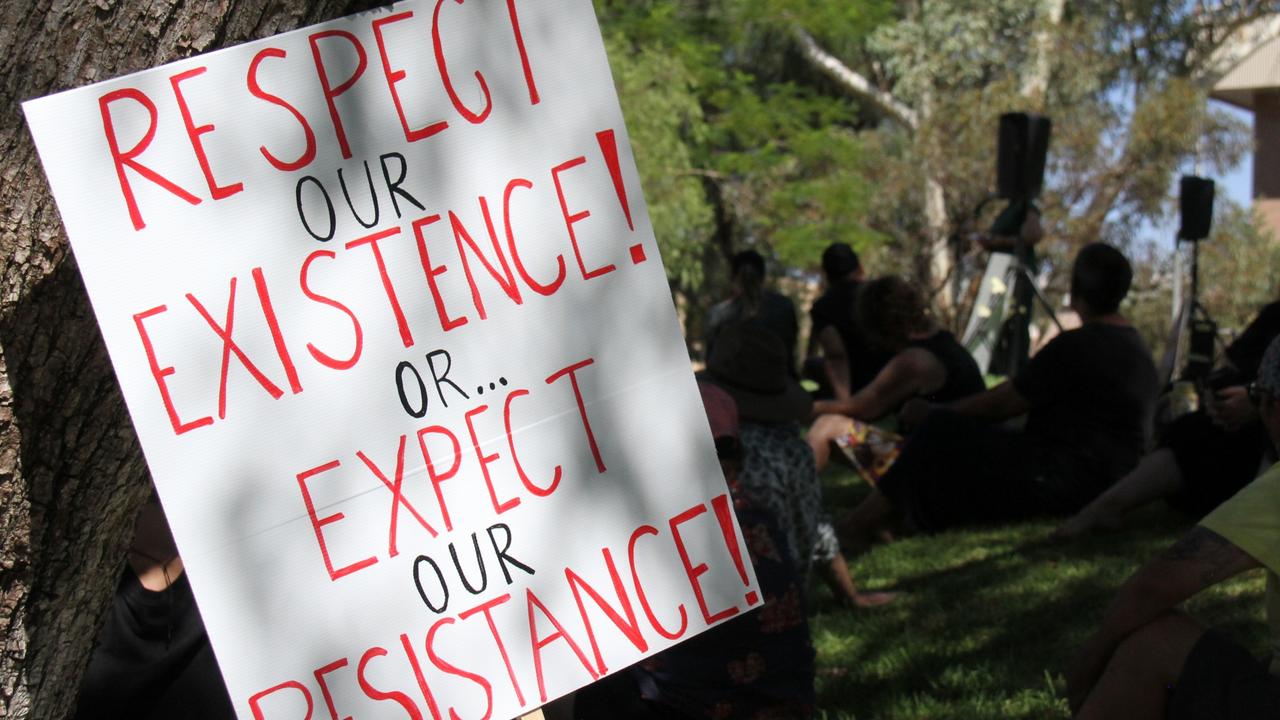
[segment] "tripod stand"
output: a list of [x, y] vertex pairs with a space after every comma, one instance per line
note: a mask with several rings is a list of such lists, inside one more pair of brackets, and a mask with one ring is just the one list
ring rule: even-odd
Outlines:
[[962, 341], [984, 372], [1013, 375], [1025, 365], [1029, 354], [1031, 314], [1037, 301], [1061, 333], [1063, 328], [1051, 305], [1034, 280], [1034, 258], [1031, 244], [1019, 230], [1011, 249], [992, 251]]
[[1174, 370], [1182, 354], [1182, 337], [1189, 329], [1190, 333], [1180, 380], [1190, 381], [1200, 385], [1208, 378], [1213, 369], [1218, 343], [1217, 324], [1199, 300], [1199, 283], [1198, 268], [1199, 242], [1192, 240], [1193, 246], [1190, 267], [1190, 290], [1188, 299], [1180, 311], [1171, 331], [1165, 356], [1161, 369], [1161, 376], [1171, 382]]

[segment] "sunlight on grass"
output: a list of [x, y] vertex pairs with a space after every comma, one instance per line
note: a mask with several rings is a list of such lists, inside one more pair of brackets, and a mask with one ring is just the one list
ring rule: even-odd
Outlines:
[[[1082, 641], [1092, 632], [1119, 584], [1146, 559], [1165, 548], [1190, 526], [1188, 521], [1161, 506], [1138, 512], [1127, 530], [1060, 547], [1045, 540], [1055, 523], [1041, 521], [907, 538], [852, 559], [850, 567], [861, 589], [895, 589], [905, 593], [895, 604], [870, 610], [838, 609], [827, 590], [814, 583], [812, 629], [817, 652], [819, 717], [834, 720], [989, 720], [993, 718], [1068, 718], [1061, 673]], [[1253, 573], [1223, 584], [1187, 607], [1201, 621], [1219, 628], [1258, 654], [1264, 653], [1266, 635], [1262, 573]], [[834, 515], [854, 506], [869, 490], [852, 472], [832, 467], [824, 477], [826, 496]]]

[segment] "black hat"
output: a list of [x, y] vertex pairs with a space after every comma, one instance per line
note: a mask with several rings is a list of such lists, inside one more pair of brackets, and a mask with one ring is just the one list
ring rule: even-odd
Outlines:
[[726, 326], [718, 335], [707, 364], [706, 376], [729, 393], [737, 403], [741, 417], [746, 420], [766, 422], [808, 421], [812, 410], [812, 398], [788, 373], [789, 355], [782, 340], [759, 323], [747, 321]]

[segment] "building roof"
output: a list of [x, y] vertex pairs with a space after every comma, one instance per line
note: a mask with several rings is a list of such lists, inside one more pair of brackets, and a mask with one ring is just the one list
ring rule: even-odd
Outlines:
[[[1280, 91], [1280, 36], [1274, 34], [1274, 29], [1269, 40], [1257, 43], [1214, 84], [1209, 97], [1249, 110], [1253, 110], [1255, 93], [1268, 90]], [[1271, 17], [1265, 22], [1274, 28], [1277, 18]]]

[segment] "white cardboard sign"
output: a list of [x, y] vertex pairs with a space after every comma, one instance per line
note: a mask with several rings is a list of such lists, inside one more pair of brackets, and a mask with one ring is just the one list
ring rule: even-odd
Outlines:
[[404, 3], [25, 103], [24, 108], [133, 420], [182, 554], [233, 702], [241, 718], [509, 718], [760, 604], [684, 349], [590, 0], [426, 0]]

